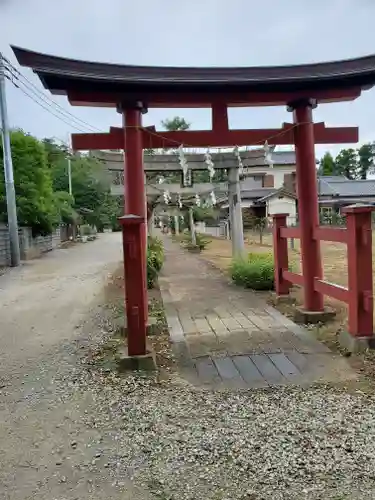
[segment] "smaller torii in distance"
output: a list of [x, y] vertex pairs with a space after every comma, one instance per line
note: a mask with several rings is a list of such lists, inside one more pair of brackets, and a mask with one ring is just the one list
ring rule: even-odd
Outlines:
[[[123, 127], [112, 127], [108, 133], [72, 135], [72, 145], [74, 150], [125, 150], [124, 177], [125, 188], [124, 245], [125, 262], [131, 263], [130, 273], [125, 272], [129, 355], [143, 355], [146, 351], [147, 292], [145, 271], [146, 241], [144, 225], [146, 221], [146, 199], [143, 163], [143, 150], [150, 148], [175, 148], [181, 145], [200, 148], [263, 145], [266, 141], [271, 145], [294, 145], [296, 149], [296, 172], [302, 263], [302, 275], [299, 279], [304, 289], [304, 310], [318, 314], [324, 311], [322, 285], [316, 282], [323, 279], [319, 238], [316, 229], [319, 225], [315, 151], [315, 144], [358, 143], [358, 129], [354, 127], [327, 127], [322, 123], [313, 123], [313, 109], [319, 104], [354, 100], [375, 84], [375, 55], [351, 60], [278, 67], [208, 68], [128, 66], [75, 60], [48, 55], [12, 47], [20, 65], [31, 67], [38, 75], [44, 86], [54, 94], [65, 95], [73, 106], [91, 106], [112, 107], [123, 115]], [[212, 130], [166, 132], [142, 126], [142, 115], [152, 108], [182, 108], [186, 107], [209, 108], [212, 112]], [[233, 130], [228, 127], [228, 107], [272, 106], [283, 105], [293, 113], [293, 124], [284, 124], [280, 129]], [[285, 269], [281, 266], [278, 271], [283, 275]], [[353, 277], [359, 271], [355, 267]]]
[[[152, 217], [152, 205], [149, 198], [155, 198], [157, 194], [166, 191], [173, 195], [187, 196], [196, 194], [200, 195], [214, 192], [216, 197], [220, 198], [224, 195], [228, 195], [229, 215], [233, 256], [240, 256], [244, 250], [243, 224], [242, 220], [240, 179], [252, 174], [252, 167], [267, 166], [265, 148], [239, 151], [241, 158], [242, 169], [240, 168], [238, 159], [232, 151], [210, 152], [215, 172], [212, 182], [195, 182], [194, 177], [195, 172], [207, 171], [207, 165], [205, 161], [205, 155], [201, 153], [186, 153], [185, 156], [189, 170], [192, 174], [192, 185], [184, 185], [182, 172], [177, 153], [162, 153], [144, 154], [144, 173], [165, 175], [172, 172], [181, 174], [181, 180], [180, 184], [146, 182], [146, 195], [149, 209], [147, 213], [148, 218]], [[112, 193], [117, 195], [121, 194], [121, 188], [125, 194], [124, 181], [124, 154], [119, 152], [91, 150], [90, 155], [101, 163], [106, 170], [113, 175], [116, 181], [116, 185], [111, 187]], [[223, 179], [223, 171], [227, 171], [227, 180]]]

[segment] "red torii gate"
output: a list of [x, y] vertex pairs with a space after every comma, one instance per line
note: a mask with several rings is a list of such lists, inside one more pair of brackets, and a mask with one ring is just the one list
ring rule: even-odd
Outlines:
[[[319, 239], [315, 237], [315, 230], [318, 225], [318, 200], [314, 146], [315, 142], [323, 144], [342, 143], [354, 143], [358, 141], [358, 129], [354, 127], [340, 127], [326, 128], [323, 123], [313, 123], [312, 110], [319, 103], [355, 100], [363, 90], [375, 85], [375, 56], [345, 61], [295, 66], [240, 68], [183, 68], [127, 66], [80, 61], [51, 56], [13, 47], [16, 57], [21, 65], [31, 67], [39, 76], [44, 86], [54, 94], [66, 95], [72, 105], [115, 107], [123, 116], [123, 128], [112, 127], [109, 133], [97, 134], [72, 134], [72, 144], [74, 150], [105, 149], [125, 149], [125, 216], [121, 219], [124, 226], [124, 245], [129, 355], [143, 355], [146, 351], [147, 288], [144, 265], [146, 249], [145, 228], [145, 196], [143, 162], [143, 148], [175, 147], [179, 144], [200, 147], [258, 145], [267, 141], [271, 144], [294, 144], [296, 148], [296, 174], [300, 227], [305, 311], [317, 313], [323, 312], [323, 296], [314, 283], [322, 278], [322, 270]], [[153, 107], [199, 107], [212, 109], [212, 131], [157, 132], [153, 127], [142, 127], [142, 113]], [[230, 130], [228, 124], [228, 107], [241, 106], [264, 106], [285, 105], [293, 112], [294, 124], [286, 124], [280, 129], [250, 130]]]

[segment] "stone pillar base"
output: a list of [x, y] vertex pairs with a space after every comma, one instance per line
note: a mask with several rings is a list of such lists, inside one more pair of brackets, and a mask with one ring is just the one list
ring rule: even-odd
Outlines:
[[119, 371], [123, 372], [128, 371], [156, 371], [157, 369], [155, 354], [150, 350], [144, 355], [133, 356], [129, 356], [127, 346], [124, 346], [117, 350], [116, 356], [116, 360], [117, 366]]
[[301, 324], [312, 324], [325, 323], [333, 319], [336, 315], [336, 310], [326, 307], [325, 307], [323, 311], [316, 312], [314, 311], [308, 311], [302, 308], [296, 307], [294, 315], [294, 322]]
[[274, 299], [275, 304], [290, 304], [292, 305], [295, 301], [295, 299], [288, 294], [289, 295], [277, 295], [276, 293], [272, 293], [273, 301]]
[[350, 353], [362, 353], [369, 349], [375, 349], [375, 336], [367, 337], [354, 337], [348, 332], [344, 330], [340, 332], [338, 339], [340, 346], [347, 350]]

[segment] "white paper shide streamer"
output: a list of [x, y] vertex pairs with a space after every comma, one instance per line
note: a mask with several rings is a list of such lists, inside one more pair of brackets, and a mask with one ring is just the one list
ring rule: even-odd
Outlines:
[[196, 194], [195, 197], [195, 202], [196, 206], [200, 207], [201, 206], [201, 202], [199, 194]]
[[180, 209], [182, 208], [182, 202], [181, 197], [179, 194], [177, 198], [177, 203]]
[[213, 190], [210, 194], [211, 201], [212, 205], [216, 205], [216, 197], [214, 192]]
[[274, 162], [272, 159], [272, 152], [270, 146], [269, 147], [267, 140], [264, 145], [264, 162], [271, 168], [273, 168]]
[[183, 148], [183, 145], [180, 145], [178, 149], [179, 162], [182, 170], [183, 172], [183, 185], [186, 186], [188, 185], [188, 163], [185, 156]]
[[208, 148], [207, 150], [204, 156], [205, 156], [205, 163], [206, 163], [209, 174], [210, 181], [212, 181], [213, 178], [215, 174], [214, 164], [212, 160], [212, 157]]
[[168, 190], [164, 191], [163, 195], [164, 203], [168, 205], [170, 203], [171, 199], [171, 198], [170, 194]]
[[233, 152], [236, 157], [238, 161], [239, 168], [239, 172], [240, 176], [242, 176], [244, 172], [244, 169], [238, 146], [235, 146]]

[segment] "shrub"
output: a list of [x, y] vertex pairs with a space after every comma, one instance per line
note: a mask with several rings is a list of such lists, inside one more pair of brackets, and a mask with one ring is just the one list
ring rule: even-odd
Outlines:
[[188, 232], [183, 234], [181, 241], [182, 245], [189, 250], [195, 250], [201, 251], [205, 249], [211, 241], [211, 240], [207, 238], [203, 235], [200, 233], [196, 233], [196, 244], [193, 244], [190, 231]]
[[247, 259], [237, 259], [233, 261], [230, 269], [232, 280], [238, 285], [239, 285], [256, 290], [272, 290], [274, 287], [274, 263], [272, 254], [264, 253], [250, 253]]
[[164, 261], [164, 250], [162, 242], [160, 239], [148, 236], [147, 261], [147, 282], [148, 288], [153, 288]]
[[88, 224], [84, 224], [79, 227], [79, 232], [81, 236], [89, 236], [93, 234], [94, 234], [94, 232], [93, 228], [89, 225]]

